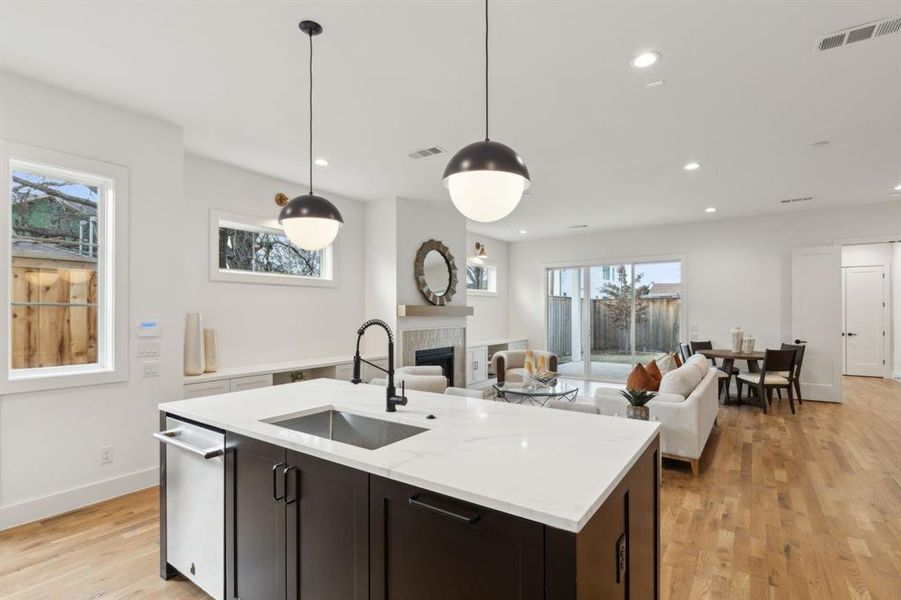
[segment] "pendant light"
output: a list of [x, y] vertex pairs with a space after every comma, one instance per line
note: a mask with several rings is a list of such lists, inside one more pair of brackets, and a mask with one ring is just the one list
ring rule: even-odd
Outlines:
[[322, 33], [322, 27], [314, 21], [304, 20], [299, 25], [300, 30], [308, 35], [310, 48], [309, 85], [309, 193], [293, 198], [281, 209], [278, 220], [290, 241], [296, 246], [311, 251], [323, 249], [334, 241], [343, 222], [342, 216], [336, 206], [326, 198], [313, 194], [313, 145], [312, 140], [313, 116], [312, 37]]
[[454, 205], [467, 218], [480, 222], [494, 222], [510, 214], [517, 206], [525, 189], [530, 185], [529, 172], [522, 158], [511, 147], [489, 139], [488, 98], [489, 94], [488, 61], [488, 0], [485, 0], [485, 140], [469, 144], [457, 152], [447, 164], [443, 178]]

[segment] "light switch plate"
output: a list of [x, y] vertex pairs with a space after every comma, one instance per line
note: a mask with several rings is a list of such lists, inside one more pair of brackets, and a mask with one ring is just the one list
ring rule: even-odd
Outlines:
[[159, 369], [160, 363], [157, 361], [146, 361], [142, 363], [143, 375], [145, 377], [159, 377]]
[[160, 342], [156, 341], [139, 341], [137, 345], [137, 357], [158, 357], [160, 354]]

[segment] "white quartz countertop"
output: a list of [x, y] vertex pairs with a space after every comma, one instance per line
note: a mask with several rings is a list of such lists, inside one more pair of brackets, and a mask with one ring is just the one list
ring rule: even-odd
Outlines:
[[[393, 414], [385, 411], [385, 387], [363, 384], [357, 385], [330, 379], [317, 380], [159, 404], [160, 410], [280, 446], [572, 532], [579, 532], [658, 434], [659, 423], [413, 391], [406, 392], [410, 403]], [[424, 427], [430, 430], [373, 451], [286, 429], [261, 420], [282, 416], [298, 416], [329, 408]]]
[[[246, 376], [261, 375], [283, 372], [312, 369], [334, 366], [353, 362], [353, 354], [340, 356], [309, 358], [275, 363], [230, 367], [224, 367], [215, 372], [198, 375], [185, 375], [183, 382], [187, 384], [200, 383]], [[385, 356], [370, 357], [364, 355], [365, 360], [373, 361], [382, 360]]]

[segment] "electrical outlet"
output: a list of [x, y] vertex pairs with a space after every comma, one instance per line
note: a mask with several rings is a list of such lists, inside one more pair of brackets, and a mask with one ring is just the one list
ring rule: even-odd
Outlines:
[[100, 448], [100, 465], [109, 464], [114, 462], [113, 446], [106, 446]]

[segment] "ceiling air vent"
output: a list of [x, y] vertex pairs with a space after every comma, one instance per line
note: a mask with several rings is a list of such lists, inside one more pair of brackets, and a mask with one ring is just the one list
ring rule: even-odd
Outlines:
[[412, 151], [407, 155], [413, 159], [420, 159], [429, 157], [434, 155], [443, 153], [444, 151], [441, 147], [433, 146]]
[[572, 230], [587, 229], [589, 225], [585, 224], [579, 224], [575, 225], [571, 225], [567, 227], [567, 229]]
[[820, 37], [816, 42], [816, 51], [820, 52], [848, 45], [853, 43], [891, 34], [897, 34], [901, 29], [901, 15], [852, 27]]
[[780, 203], [786, 205], [806, 202], [811, 201], [815, 198], [811, 196], [803, 197], [789, 198], [780, 200]]

